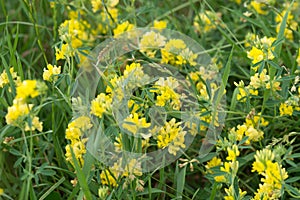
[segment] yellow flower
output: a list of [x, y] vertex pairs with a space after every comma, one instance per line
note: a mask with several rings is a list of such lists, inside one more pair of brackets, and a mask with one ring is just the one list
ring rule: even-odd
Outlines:
[[227, 196], [224, 197], [225, 200], [236, 200], [236, 196], [237, 196], [241, 197], [237, 199], [243, 199], [243, 198], [246, 194], [248, 192], [244, 191], [243, 191], [239, 188], [238, 194], [236, 194], [235, 190], [233, 186], [234, 185], [232, 185], [231, 184], [229, 188], [225, 188], [225, 193], [226, 191]]
[[262, 184], [259, 185], [259, 188], [255, 194], [254, 199], [279, 199], [281, 195], [282, 185], [284, 180], [288, 178], [288, 175], [285, 169], [278, 163], [276, 161], [274, 162], [275, 155], [274, 154], [271, 150], [267, 149], [262, 149], [264, 150], [258, 151], [256, 153], [255, 158], [255, 162], [253, 163], [253, 167], [252, 172], [257, 171], [261, 176], [262, 174], [263, 178], [261, 178]]
[[136, 78], [134, 79], [138, 79], [140, 80], [144, 77], [144, 73], [142, 67], [140, 63], [131, 63], [130, 65], [126, 65], [126, 67], [123, 74], [124, 78], [129, 78], [127, 77], [132, 76]]
[[167, 77], [166, 79], [161, 77], [155, 84], [155, 87], [154, 85], [155, 90], [151, 90], [151, 92], [157, 93], [157, 96], [156, 105], [161, 107], [167, 105], [169, 102], [170, 104], [174, 110], [179, 110], [181, 106], [180, 97], [180, 95], [173, 90], [179, 86], [179, 85], [178, 81], [172, 77]]
[[227, 148], [228, 156], [227, 155], [226, 159], [231, 161], [235, 161], [237, 156], [239, 156], [240, 152], [239, 153], [238, 147], [235, 143], [231, 148], [229, 147]]
[[62, 59], [66, 59], [64, 58], [69, 55], [68, 51], [69, 52], [68, 48], [69, 50], [69, 45], [67, 44], [62, 44], [61, 49], [57, 48], [55, 48], [56, 54], [55, 52], [56, 59], [57, 61]]
[[224, 200], [235, 200], [233, 196], [226, 196], [225, 195]]
[[[284, 33], [285, 37], [290, 40], [293, 40], [293, 31], [296, 31], [298, 26], [298, 25], [297, 21], [294, 20], [294, 16], [293, 16], [292, 12], [289, 12], [288, 14], [287, 21], [288, 27], [285, 28]], [[282, 17], [286, 15], [287, 9], [285, 9], [280, 13], [276, 15], [275, 21], [278, 23], [276, 27], [276, 31], [277, 33], [279, 32], [282, 21]], [[295, 6], [296, 2], [294, 5]]]
[[166, 44], [164, 48], [165, 50], [174, 54], [179, 54], [181, 50], [185, 49], [186, 47], [186, 45], [184, 41], [180, 39], [170, 39]]
[[[247, 52], [247, 57], [251, 59], [252, 59], [252, 63], [255, 64], [265, 59], [271, 60], [274, 59], [275, 56], [273, 55], [272, 51], [274, 51], [275, 47], [272, 47], [273, 42], [277, 39], [273, 37], [266, 37], [266, 36], [260, 39], [259, 39], [257, 35], [256, 38], [254, 42], [251, 50]], [[257, 71], [258, 66], [254, 67], [256, 68], [252, 68], [256, 71]]]
[[101, 93], [95, 98], [97, 99], [92, 100], [91, 105], [91, 114], [92, 114], [100, 118], [102, 118], [102, 117], [104, 113], [109, 111], [111, 108], [112, 99], [110, 95], [107, 95], [103, 93]]
[[130, 159], [129, 164], [128, 162], [124, 169], [122, 175], [123, 176], [128, 176], [132, 175], [137, 176], [142, 176], [142, 172], [141, 163], [139, 162], [135, 159]]
[[196, 64], [195, 59], [197, 59], [197, 54], [195, 54], [187, 48], [183, 50], [182, 50], [178, 56], [176, 56], [177, 60], [175, 63], [178, 65], [182, 65], [188, 63], [192, 66], [195, 66]]
[[165, 29], [167, 26], [167, 21], [165, 20], [159, 20], [161, 21], [154, 20], [153, 24], [154, 28], [161, 29]]
[[237, 94], [237, 100], [240, 101], [245, 102], [246, 100], [246, 98], [245, 98], [247, 95], [246, 90], [244, 88], [240, 87], [237, 89], [239, 90], [239, 94]]
[[255, 47], [252, 47], [252, 48], [249, 53], [248, 51], [247, 54], [248, 58], [252, 59], [252, 63], [255, 64], [263, 60], [264, 59], [264, 55], [263, 51]]
[[252, 172], [257, 171], [260, 175], [265, 169], [265, 165], [263, 163], [259, 161], [255, 161], [252, 165]]
[[[92, 7], [92, 11], [95, 12], [96, 12], [101, 9], [102, 9], [103, 5], [102, 4], [102, 0], [91, 0]], [[105, 5], [110, 8], [112, 8], [116, 6], [119, 2], [119, 0], [108, 0], [104, 1]]]
[[[161, 49], [161, 54], [162, 58], [161, 62], [164, 63], [168, 64], [169, 63], [173, 65], [176, 65], [176, 56], [178, 56], [186, 47], [186, 45], [183, 40], [179, 39], [170, 39], [166, 44], [164, 48]], [[178, 57], [179, 59], [181, 58], [182, 60], [182, 61], [179, 60], [178, 62], [182, 62], [183, 60], [183, 57]], [[192, 60], [195, 59], [193, 56]], [[183, 56], [182, 54], [181, 56]]]
[[181, 148], [185, 148], [184, 139], [186, 132], [181, 129], [183, 128], [179, 125], [182, 123], [178, 122], [176, 124], [176, 122], [175, 118], [173, 118], [168, 122], [166, 122], [164, 126], [159, 129], [157, 133], [157, 144], [158, 148], [162, 148], [163, 149], [167, 147], [168, 147], [168, 152], [173, 155], [176, 156], [177, 151], [181, 150], [179, 149]]
[[109, 193], [109, 188], [106, 186], [103, 186], [99, 187], [98, 191], [98, 195], [100, 199], [105, 199], [106, 197]]
[[216, 25], [217, 24], [219, 23], [218, 17], [220, 17], [220, 15], [219, 13], [215, 14], [216, 13], [206, 10], [205, 11], [196, 15], [194, 19], [193, 25], [196, 31], [200, 33], [206, 33], [216, 29], [217, 28]]
[[210, 168], [218, 166], [222, 164], [222, 160], [220, 158], [214, 157], [208, 162], [207, 163], [205, 166], [207, 169], [211, 169]]
[[238, 125], [237, 128], [236, 132], [237, 136], [237, 140], [240, 141], [243, 139], [245, 133], [248, 128], [245, 124], [241, 125]]
[[134, 27], [135, 26], [127, 21], [126, 21], [122, 23], [117, 25], [117, 26], [113, 31], [113, 32], [115, 36], [123, 33], [127, 31], [129, 31], [133, 29]]
[[29, 125], [27, 121], [25, 124], [25, 131], [34, 131], [36, 129], [40, 132], [42, 132], [43, 126], [42, 127], [43, 122], [40, 122], [38, 117], [33, 117], [32, 122], [31, 120], [31, 125]]
[[112, 93], [114, 88], [115, 88], [118, 82], [120, 81], [118, 76], [116, 74], [114, 77], [109, 80], [109, 84], [107, 84], [106, 91], [106, 93]]
[[259, 173], [260, 173], [265, 170], [267, 160], [274, 160], [275, 156], [273, 152], [271, 150], [267, 149], [262, 149], [264, 150], [256, 151], [256, 155], [254, 156], [255, 160], [254, 164], [253, 162], [253, 167], [252, 172], [257, 171]]
[[[0, 88], [2, 88], [7, 84], [9, 83], [9, 79], [7, 74], [5, 70], [4, 69], [0, 76]], [[14, 68], [12, 66], [9, 70], [11, 76], [13, 81], [17, 84], [19, 82], [20, 78], [21, 77], [18, 77], [16, 72], [14, 72]]]
[[17, 94], [15, 98], [18, 99], [26, 100], [28, 97], [32, 97], [33, 98], [39, 95], [39, 93], [37, 89], [37, 81], [35, 80], [24, 80], [22, 83], [17, 86], [16, 90]]
[[226, 179], [224, 175], [219, 175], [221, 176], [215, 176], [214, 179], [216, 182], [226, 182]]
[[116, 181], [116, 178], [118, 178], [118, 176], [115, 176], [118, 174], [114, 171], [111, 172], [111, 174], [109, 170], [105, 170], [103, 171], [102, 171], [100, 175], [101, 183], [103, 185], [107, 185], [115, 187], [118, 185]]
[[86, 152], [85, 144], [87, 141], [87, 139], [83, 139], [79, 141], [77, 141], [73, 144], [70, 144], [66, 145], [65, 150], [66, 148], [66, 155], [65, 153], [66, 159], [66, 160], [73, 164], [73, 160], [71, 150], [71, 148], [74, 154], [76, 159], [78, 160], [81, 167], [83, 166], [84, 162], [83, 156]]
[[262, 131], [256, 129], [251, 126], [249, 127], [248, 128], [245, 133], [245, 135], [249, 137], [248, 139], [251, 141], [255, 141], [254, 142], [258, 141], [262, 139], [264, 134]]
[[266, 126], [270, 123], [268, 121], [264, 119], [261, 115], [261, 113], [258, 113], [257, 115], [250, 117], [252, 118], [248, 117], [246, 119], [246, 123], [247, 127], [254, 126], [252, 127], [257, 127], [259, 122], [260, 124], [258, 125], [262, 126]]
[[223, 167], [220, 168], [221, 171], [225, 172], [230, 173], [230, 170], [232, 166], [231, 167], [232, 163], [226, 162], [225, 162]]
[[93, 126], [91, 123], [90, 118], [86, 116], [80, 116], [68, 124], [68, 128], [66, 129], [66, 133], [65, 138], [71, 140], [71, 143], [75, 143], [76, 141], [80, 140], [81, 135], [82, 137], [83, 132], [89, 129]]
[[4, 194], [4, 189], [0, 188], [0, 196]]
[[57, 67], [55, 64], [54, 66], [50, 64], [48, 64], [47, 67], [47, 69], [44, 68], [43, 76], [43, 80], [48, 81], [55, 81], [57, 80], [57, 76], [55, 76], [61, 73], [61, 66]]
[[252, 0], [250, 4], [258, 14], [260, 14], [264, 15], [268, 14], [268, 11], [266, 9], [265, 3], [255, 0]]
[[28, 115], [33, 106], [33, 104], [27, 104], [22, 101], [18, 100], [14, 100], [12, 106], [8, 107], [8, 111], [6, 117], [6, 123], [10, 125], [18, 126], [21, 124], [19, 123], [18, 122], [19, 118], [26, 117], [24, 116]]
[[279, 108], [280, 114], [280, 116], [287, 115], [288, 115], [292, 116], [293, 112], [293, 108], [292, 106], [285, 103], [281, 103]]
[[122, 127], [134, 134], [137, 134], [140, 129], [145, 128], [149, 128], [151, 124], [146, 122], [146, 118], [139, 118], [138, 114], [136, 113], [132, 113], [134, 114], [131, 114], [125, 119], [123, 124]]
[[155, 54], [159, 48], [165, 45], [165, 42], [166, 38], [159, 33], [153, 32], [155, 31], [149, 31], [151, 32], [146, 32], [142, 37], [139, 44], [140, 46], [141, 52], [145, 52], [149, 57], [154, 58]]

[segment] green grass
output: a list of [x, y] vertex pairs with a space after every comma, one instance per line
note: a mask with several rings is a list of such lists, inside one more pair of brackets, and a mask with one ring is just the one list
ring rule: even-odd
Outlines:
[[[300, 147], [299, 143], [300, 111], [295, 109], [300, 106], [300, 94], [290, 89], [294, 87], [299, 88], [299, 63], [297, 63], [300, 36], [299, 27], [293, 30], [293, 40], [286, 39], [285, 28], [291, 28], [287, 12], [283, 17], [277, 34], [276, 29], [276, 17], [283, 9], [283, 0], [269, 6], [267, 15], [258, 14], [250, 7], [246, 8], [231, 1], [169, 0], [163, 1], [121, 0], [116, 7], [119, 12], [118, 21], [114, 21], [108, 26], [107, 33], [94, 35], [92, 29], [99, 24], [108, 24], [99, 20], [100, 12], [93, 13], [90, 2], [85, 0], [58, 0], [53, 8], [48, 0], [30, 0], [10, 1], [0, 0], [0, 73], [7, 72], [9, 83], [0, 90], [0, 186], [4, 191], [0, 199], [46, 199], [99, 199], [98, 188], [107, 187], [105, 199], [222, 199], [227, 195], [224, 189], [232, 186], [234, 199], [251, 199], [261, 183], [262, 175], [252, 171], [252, 165], [255, 160], [254, 156], [257, 150], [268, 148], [275, 153], [274, 162], [278, 163], [288, 172], [288, 178], [281, 182], [280, 199], [300, 199], [299, 169]], [[209, 150], [200, 151], [206, 132], [199, 130], [191, 146], [177, 160], [162, 168], [153, 170], [133, 179], [126, 177], [115, 177], [118, 185], [104, 185], [101, 179], [101, 174], [107, 167], [88, 152], [84, 156], [84, 166], [76, 157], [76, 151], [71, 150], [72, 163], [66, 160], [66, 146], [71, 141], [65, 138], [68, 125], [74, 118], [72, 107], [73, 90], [76, 84], [80, 53], [85, 54], [109, 37], [113, 37], [113, 31], [116, 26], [126, 20], [138, 27], [152, 27], [154, 20], [166, 20], [168, 29], [175, 30], [187, 35], [201, 45], [211, 58], [215, 58], [220, 72], [220, 86], [215, 100], [215, 104], [223, 104], [226, 97], [225, 113], [226, 117], [220, 135], [215, 135], [218, 139]], [[243, 80], [247, 86], [254, 76], [253, 64], [246, 54], [252, 49], [244, 45], [248, 42], [245, 38], [248, 33], [254, 33], [261, 38], [265, 36], [277, 38], [272, 47], [275, 58], [271, 60], [265, 59], [259, 65], [258, 73], [266, 68], [271, 79], [275, 78], [280, 84], [281, 90], [275, 91], [271, 89], [262, 88], [257, 96], [246, 95], [245, 102], [238, 101], [239, 88], [234, 84]], [[9, 107], [13, 105], [17, 90], [13, 76], [9, 71], [11, 66], [22, 80], [38, 80], [45, 83], [44, 93], [27, 101], [35, 105], [30, 114], [38, 116], [43, 125], [43, 131], [26, 131], [22, 128], [7, 124], [6, 117]], [[90, 26], [85, 26], [85, 31], [95, 39], [91, 42], [83, 41], [83, 45], [76, 49], [78, 54], [57, 61], [55, 57], [56, 48], [60, 48], [63, 43], [60, 26], [69, 16], [70, 11], [81, 11], [85, 14], [77, 13], [77, 18], [88, 22]], [[240, 125], [258, 113], [262, 113], [255, 128], [264, 131], [264, 138], [256, 142], [252, 141], [248, 146], [244, 143], [248, 138], [238, 140], [232, 136], [231, 129]], [[239, 165], [237, 172], [230, 171], [227, 175], [219, 166], [207, 170], [206, 163], [216, 156], [224, 162], [230, 162], [227, 158], [229, 150], [234, 144], [238, 145], [240, 155], [236, 157]], [[193, 22], [204, 10], [209, 11], [218, 17], [214, 22], [215, 30], [200, 33], [195, 28]], [[137, 59], [152, 59], [139, 52], [125, 55], [115, 62], [114, 73], [122, 74], [126, 65]], [[135, 91], [137, 102], [143, 103], [147, 120], [151, 117], [147, 107], [157, 97], [146, 87]], [[43, 73], [48, 64], [61, 66], [62, 70], [54, 83], [43, 81]], [[112, 121], [114, 116], [108, 114], [103, 117], [103, 127], [114, 143], [119, 130]], [[279, 106], [294, 95], [293, 115], [280, 116]], [[286, 9], [293, 14], [295, 22], [300, 23], [300, 10], [291, 6]], [[187, 64], [184, 68], [177, 69], [183, 74], [198, 70]], [[228, 180], [225, 184], [214, 181], [216, 175], [226, 175]], [[131, 149], [136, 139], [127, 136], [127, 149]], [[201, 108], [208, 106], [212, 101], [205, 102], [199, 99], [195, 102]], [[25, 116], [19, 124], [32, 122], [32, 117]], [[105, 92], [105, 85], [97, 86], [97, 92]], [[270, 122], [266, 127], [261, 126], [262, 118]], [[166, 112], [172, 116], [179, 119], [177, 112]], [[239, 190], [247, 191], [246, 196], [240, 197]], [[251, 16], [244, 16], [245, 11], [253, 12]], [[143, 190], [135, 190], [141, 182]], [[140, 140], [137, 145], [140, 152], [142, 148]], [[208, 19], [213, 20], [207, 11], [205, 15]], [[155, 149], [155, 144], [151, 144], [149, 150]], [[114, 175], [110, 167], [108, 176]], [[206, 111], [203, 116], [210, 115], [210, 111]], [[192, 84], [191, 76], [186, 78]], [[212, 112], [213, 119], [217, 112]], [[73, 186], [72, 180], [78, 181]], [[192, 88], [197, 91], [196, 85]]]

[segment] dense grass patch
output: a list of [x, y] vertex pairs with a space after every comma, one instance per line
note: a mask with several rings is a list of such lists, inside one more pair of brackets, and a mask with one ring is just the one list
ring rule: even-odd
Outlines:
[[205, 1], [195, 0], [182, 1], [178, 0], [153, 1], [135, 0], [31, 0], [9, 1], [1, 0], [0, 34], [0, 199], [228, 199], [300, 199], [300, 193], [300, 145], [300, 50], [299, 43], [300, 1], [251, 0]]

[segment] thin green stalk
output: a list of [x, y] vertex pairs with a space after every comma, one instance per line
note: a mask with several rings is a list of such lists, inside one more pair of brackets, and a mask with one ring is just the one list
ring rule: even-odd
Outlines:
[[34, 26], [35, 33], [37, 37], [37, 39], [38, 45], [40, 49], [44, 59], [45, 63], [48, 64], [47, 58], [45, 53], [43, 47], [41, 40], [40, 34], [36, 21], [36, 16], [37, 18], [35, 7], [34, 7], [36, 3], [35, 4], [35, 0], [33, 0], [29, 2], [26, 1], [28, 0], [23, 0], [23, 1], [27, 7], [29, 13], [29, 17], [32, 22]]
[[[164, 13], [164, 14], [159, 16], [154, 19], [156, 20], [160, 20], [171, 14], [180, 10], [188, 6], [192, 3], [200, 2], [202, 0], [191, 0], [193, 1], [188, 1], [184, 3], [180, 4], [180, 5]], [[152, 25], [152, 22], [147, 25], [148, 27]]]

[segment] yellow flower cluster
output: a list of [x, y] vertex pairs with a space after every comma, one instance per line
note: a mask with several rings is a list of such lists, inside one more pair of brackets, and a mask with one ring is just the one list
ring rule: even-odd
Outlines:
[[66, 133], [65, 138], [69, 140], [70, 140], [71, 144], [66, 145], [65, 150], [66, 148], [66, 160], [73, 164], [74, 164], [71, 150], [71, 148], [73, 152], [80, 165], [83, 166], [84, 162], [83, 156], [86, 152], [85, 143], [87, 142], [87, 138], [83, 139], [82, 138], [84, 132], [91, 128], [94, 125], [92, 125], [89, 117], [85, 116], [80, 116], [68, 124], [68, 128], [66, 129]]
[[151, 58], [154, 58], [156, 53], [159, 48], [163, 47], [166, 43], [166, 38], [159, 33], [153, 32], [155, 31], [149, 31], [151, 32], [146, 32], [142, 37], [140, 41], [139, 46], [141, 50], [140, 51], [144, 53]]
[[107, 34], [116, 21], [118, 21], [118, 9], [113, 7], [108, 7], [108, 13], [111, 15], [109, 16], [104, 9], [101, 9], [101, 11], [99, 15], [99, 21], [98, 25], [96, 29], [92, 31], [93, 35], [103, 34]]
[[234, 190], [234, 180], [238, 171], [239, 167], [239, 161], [237, 161], [237, 158], [240, 154], [240, 152], [237, 145], [233, 144], [232, 146], [227, 147], [227, 152], [228, 156], [226, 158], [227, 161], [222, 164], [224, 165], [220, 167], [220, 170], [226, 174], [222, 175], [219, 175], [214, 177], [215, 182], [223, 182], [230, 185], [229, 186], [228, 188], [225, 188], [225, 192], [227, 196], [223, 198], [229, 200], [242, 199], [246, 195], [246, 191], [242, 191], [239, 187], [239, 191], [237, 195], [235, 191]]
[[116, 99], [120, 100], [123, 99], [124, 93], [128, 93], [132, 91], [132, 90], [142, 86], [149, 80], [149, 76], [143, 72], [143, 68], [140, 63], [136, 63], [134, 62], [129, 65], [126, 65], [124, 72], [123, 70], [123, 75], [119, 76], [115, 74], [110, 80], [108, 84], [107, 83], [106, 91], [107, 93], [111, 93], [112, 98], [118, 100]]
[[[236, 199], [240, 200], [244, 199], [245, 196], [247, 192], [246, 191], [242, 191], [239, 187], [239, 191], [237, 195], [235, 191], [234, 192], [234, 187], [232, 184], [229, 188], [225, 188], [225, 193], [226, 191], [227, 196], [224, 197], [224, 200], [238, 200]], [[238, 195], [238, 199], [237, 197]]]
[[103, 114], [110, 111], [111, 107], [112, 100], [111, 95], [107, 95], [104, 93], [100, 93], [93, 101], [92, 99], [91, 106], [91, 114], [92, 114], [100, 118], [102, 118]]
[[118, 9], [115, 8], [119, 2], [118, 0], [110, 0], [104, 1], [106, 10], [102, 4], [102, 0], [92, 0], [91, 3], [92, 11], [98, 13], [93, 18], [97, 23], [90, 22], [89, 17], [92, 12], [87, 11], [87, 7], [83, 8], [82, 2], [72, 2], [72, 6], [67, 7], [68, 11], [68, 15], [69, 19], [65, 20], [59, 27], [59, 36], [62, 43], [56, 48], [56, 60], [66, 59], [75, 56], [76, 61], [82, 64], [86, 58], [86, 54], [90, 52], [84, 47], [89, 47], [93, 45], [92, 42], [101, 34], [105, 34], [115, 26], [114, 24], [118, 21]]
[[237, 85], [236, 81], [234, 84], [237, 86], [239, 93], [237, 95], [237, 100], [242, 102], [246, 102], [246, 98], [250, 96], [249, 95], [257, 96], [258, 94], [258, 90], [251, 88], [250, 85], [245, 86], [243, 81], [241, 80]]
[[259, 92], [258, 90], [261, 89], [266, 89], [274, 91], [278, 91], [281, 90], [280, 83], [275, 76], [273, 80], [270, 80], [270, 76], [267, 73], [267, 69], [263, 69], [261, 73], [255, 73], [254, 75], [250, 77], [250, 81], [249, 85], [245, 86], [243, 81], [241, 81], [237, 84], [236, 82], [235, 84], [238, 88], [239, 92], [237, 95], [237, 100], [243, 102], [245, 102], [247, 97], [249, 97], [249, 95], [258, 96]]
[[[205, 167], [207, 170], [207, 172], [213, 174], [213, 171], [209, 169], [216, 167], [221, 166], [223, 163], [221, 159], [216, 157], [216, 156], [211, 159], [211, 160], [206, 163]], [[226, 181], [224, 176], [223, 175], [221, 176], [216, 176], [214, 177], [215, 181], [220, 182], [224, 182]]]
[[153, 25], [154, 28], [159, 29], [163, 29], [167, 28], [167, 21], [165, 20], [154, 20]]
[[[293, 32], [293, 31], [297, 31], [298, 25], [298, 23], [294, 18], [293, 12], [289, 12], [288, 15], [286, 23], [287, 23], [287, 26], [284, 31], [284, 34], [287, 39], [292, 41], [294, 39]], [[276, 23], [277, 23], [276, 30], [277, 34], [279, 32], [283, 17], [286, 13], [290, 4], [288, 3], [286, 4], [285, 5], [285, 9], [280, 13], [278, 13], [275, 19]], [[294, 11], [296, 12], [299, 6], [299, 3], [295, 1], [292, 7], [292, 11]]]
[[[38, 117], [34, 116], [34, 114], [30, 113], [34, 105], [32, 104], [28, 104], [27, 102], [30, 98], [34, 98], [41, 94], [41, 93], [45, 91], [45, 85], [36, 81], [37, 80], [24, 80], [23, 82], [19, 83], [18, 84], [16, 90], [17, 93], [14, 100], [13, 101], [13, 105], [9, 107], [8, 106], [8, 111], [5, 118], [6, 118], [6, 123], [10, 125], [16, 126], [26, 131], [33, 131], [37, 129], [37, 130], [42, 131], [42, 122], [40, 122]], [[27, 120], [24, 124], [24, 121], [26, 117], [31, 117]]]
[[274, 81], [270, 82], [270, 77], [267, 73], [267, 69], [262, 69], [264, 70], [260, 73], [255, 73], [254, 76], [251, 76], [249, 85], [254, 89], [264, 88], [269, 89], [271, 89], [271, 86], [273, 91], [280, 90], [280, 82], [278, 81]]
[[252, 172], [256, 172], [264, 177], [261, 180], [263, 184], [260, 184], [258, 189], [253, 199], [255, 200], [266, 199], [279, 199], [281, 195], [281, 191], [284, 180], [288, 178], [288, 174], [284, 168], [277, 162], [275, 160], [275, 156], [273, 152], [268, 149], [264, 149], [260, 151], [257, 151], [255, 156], [255, 161], [253, 164]]
[[[123, 147], [124, 147], [123, 143], [124, 141], [122, 135], [123, 134], [119, 134], [119, 136], [116, 136], [115, 139], [114, 146], [116, 151], [119, 152], [122, 150], [124, 150]], [[142, 136], [142, 146], [141, 144], [142, 149], [149, 146], [149, 138], [152, 136], [149, 134], [141, 134]], [[139, 148], [138, 143], [136, 143], [137, 147], [137, 149]]]
[[125, 79], [129, 77], [131, 78], [132, 77], [136, 77], [134, 78], [138, 80], [135, 82], [141, 82], [143, 77], [144, 77], [144, 74], [143, 69], [140, 63], [133, 63], [135, 62], [131, 63], [130, 65], [126, 65], [126, 67], [123, 73], [123, 75]]
[[252, 141], [255, 142], [259, 141], [263, 138], [264, 134], [264, 132], [258, 128], [261, 127], [265, 127], [270, 123], [264, 119], [259, 112], [256, 116], [254, 113], [254, 111], [253, 111], [251, 112], [250, 112], [245, 121], [242, 125], [238, 125], [230, 130], [230, 134], [233, 135], [237, 142], [238, 141], [242, 141], [245, 137], [249, 137], [248, 138], [245, 142], [245, 144], [249, 145]]
[[269, 13], [269, 9], [268, 6], [273, 5], [274, 5], [276, 1], [274, 0], [252, 0], [250, 3], [250, 7], [254, 9], [257, 13], [263, 15], [267, 15]]
[[194, 19], [193, 24], [194, 27], [196, 31], [197, 32], [201, 34], [203, 33], [207, 33], [211, 31], [216, 29], [219, 24], [219, 18], [221, 17], [221, 13], [215, 13], [211, 11], [206, 10], [202, 12], [197, 14]]
[[156, 105], [162, 107], [168, 105], [169, 105], [175, 110], [179, 110], [181, 106], [180, 99], [180, 95], [174, 91], [179, 85], [178, 81], [175, 78], [171, 77], [167, 77], [166, 79], [162, 77], [155, 83], [154, 87], [154, 89], [150, 91], [157, 94], [157, 96]]
[[[214, 76], [213, 72], [205, 71], [204, 72], [203, 67], [200, 67], [199, 71], [193, 72], [190, 73], [189, 76], [193, 82], [193, 83], [196, 87], [196, 88], [199, 93], [199, 98], [205, 100], [209, 100], [210, 98], [207, 91], [207, 87], [205, 81], [208, 80], [212, 79]], [[213, 94], [217, 88], [217, 85], [213, 82], [212, 81], [210, 85], [211, 89], [211, 93]]]
[[293, 113], [293, 106], [286, 103], [281, 103], [279, 108], [280, 114], [280, 116], [286, 115], [290, 115], [290, 117]]
[[139, 162], [135, 159], [130, 159], [130, 161], [126, 163], [125, 162], [126, 165], [124, 166], [124, 162], [122, 162], [122, 158], [115, 162], [113, 166], [108, 169], [102, 171], [100, 175], [101, 183], [104, 185], [108, 185], [114, 187], [118, 186], [119, 181], [117, 181], [123, 177], [128, 177], [132, 180], [134, 177], [143, 175], [142, 174], [142, 172], [141, 163]]
[[[103, 0], [91, 0], [92, 7], [92, 11], [95, 12], [96, 12], [102, 9], [103, 8], [102, 1]], [[112, 8], [116, 6], [119, 2], [119, 0], [106, 0], [104, 1], [105, 5], [109, 8]]]
[[133, 134], [137, 134], [140, 129], [149, 128], [151, 124], [146, 122], [146, 118], [143, 117], [141, 118], [140, 119], [137, 113], [132, 113], [134, 114], [131, 114], [125, 119], [123, 125], [122, 123], [122, 127], [129, 131]]
[[194, 66], [196, 65], [196, 63], [195, 59], [197, 59], [198, 55], [193, 53], [186, 45], [183, 40], [179, 39], [170, 39], [161, 50], [161, 54], [162, 58], [161, 62], [167, 64], [175, 65], [180, 66], [187, 64], [191, 64], [189, 65]]
[[158, 148], [162, 148], [163, 149], [167, 147], [168, 147], [168, 152], [173, 155], [176, 156], [178, 150], [179, 152], [180, 148], [185, 148], [184, 139], [186, 133], [181, 126], [181, 122], [176, 122], [176, 118], [172, 118], [169, 122], [166, 122], [164, 126], [159, 128], [155, 126], [152, 132], [156, 133], [157, 143]]
[[132, 30], [134, 27], [135, 26], [127, 21], [126, 21], [122, 23], [117, 25], [117, 26], [113, 31], [114, 35], [116, 36], [125, 32], [128, 31]]
[[[6, 85], [9, 84], [9, 79], [8, 75], [4, 69], [0, 76], [0, 88], [2, 88]], [[11, 76], [12, 79], [16, 85], [19, 83], [20, 83], [20, 78], [14, 70], [14, 69], [12, 66], [9, 70], [9, 72]]]
[[294, 110], [299, 111], [300, 111], [300, 86], [298, 86], [297, 94], [292, 94], [285, 102], [281, 103], [279, 107], [280, 115], [281, 116], [287, 115], [292, 116], [294, 111]]
[[[273, 37], [268, 38], [266, 36], [260, 39], [256, 35], [256, 40], [252, 43], [252, 47], [250, 51], [247, 52], [247, 56], [251, 59], [253, 64], [255, 64], [264, 60], [270, 60], [274, 59], [274, 55], [273, 52], [275, 47], [272, 46], [273, 42], [277, 39]], [[254, 69], [256, 71], [257, 69], [258, 68]]]
[[106, 199], [106, 198], [109, 193], [109, 188], [106, 186], [103, 186], [99, 187], [98, 191], [98, 195], [100, 199]]
[[90, 26], [87, 22], [83, 20], [79, 20], [75, 18], [70, 18], [72, 19], [66, 20], [60, 25], [59, 32], [60, 38], [63, 43], [62, 44], [60, 49], [56, 48], [56, 60], [65, 59], [68, 57], [70, 57], [74, 56], [77, 51], [78, 48], [82, 47], [83, 43], [83, 41], [88, 41], [92, 39], [86, 31]]
[[43, 76], [43, 80], [51, 82], [55, 82], [56, 81], [58, 77], [56, 76], [59, 75], [61, 72], [61, 66], [57, 67], [55, 64], [54, 66], [50, 64], [48, 64], [47, 67], [47, 69], [44, 68]]
[[39, 95], [39, 92], [37, 86], [37, 81], [35, 80], [24, 80], [21, 84], [20, 83], [16, 89], [17, 92], [16, 99], [20, 99], [26, 101], [27, 97], [28, 99], [29, 97], [34, 98]]
[[17, 126], [22, 123], [18, 122], [20, 121], [22, 122], [27, 115], [28, 115], [31, 110], [33, 106], [33, 104], [27, 104], [23, 102], [18, 100], [14, 100], [12, 106], [8, 107], [8, 112], [6, 116], [6, 123], [10, 125], [14, 125]]

